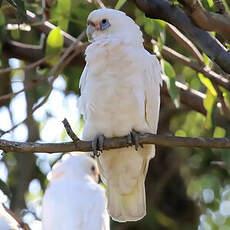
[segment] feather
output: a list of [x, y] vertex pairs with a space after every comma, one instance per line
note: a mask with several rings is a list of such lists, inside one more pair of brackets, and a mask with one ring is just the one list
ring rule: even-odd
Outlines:
[[107, 204], [105, 192], [102, 186], [97, 184], [94, 180], [90, 171], [92, 166], [96, 167], [95, 163], [91, 158], [84, 156], [70, 156], [68, 159], [54, 167], [50, 176], [50, 183], [43, 198], [42, 215], [42, 220], [43, 230], [49, 230], [53, 229], [58, 230], [109, 230], [109, 217], [106, 208]]
[[[159, 116], [160, 100], [160, 87], [161, 81], [160, 66], [157, 58], [146, 51], [143, 46], [143, 41], [142, 34], [139, 28], [132, 19], [119, 11], [110, 9], [101, 9], [93, 11], [87, 19], [95, 24], [104, 18], [112, 25], [108, 29], [101, 31], [96, 30], [90, 35], [94, 42], [86, 48], [86, 66], [82, 76], [81, 91], [80, 104], [82, 105], [80, 111], [83, 115], [85, 122], [82, 138], [85, 140], [91, 140], [101, 133], [108, 137], [124, 136], [128, 134], [132, 131], [156, 133]], [[127, 221], [134, 221], [142, 218], [146, 212], [145, 189], [144, 184], [145, 178], [148, 168], [149, 160], [155, 155], [155, 147], [147, 144], [143, 149], [135, 150], [134, 147], [105, 151], [99, 156], [98, 163], [103, 182], [107, 185], [108, 207], [110, 215], [114, 220], [122, 222]]]

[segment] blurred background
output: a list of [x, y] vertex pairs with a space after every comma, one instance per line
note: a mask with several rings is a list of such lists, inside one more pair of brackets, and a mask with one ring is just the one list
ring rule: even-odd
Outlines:
[[[140, 26], [145, 38], [145, 46], [151, 53], [155, 53], [161, 61], [165, 83], [162, 89], [160, 118], [158, 132], [159, 134], [189, 137], [229, 137], [230, 107], [230, 92], [226, 89], [214, 84], [203, 74], [196, 71], [188, 62], [193, 61], [201, 68], [205, 66], [223, 76], [229, 77], [204, 54], [191, 44], [174, 28], [163, 21], [150, 19], [145, 16], [132, 1], [102, 0], [45, 0], [1, 1], [0, 17], [0, 139], [28, 142], [58, 142], [70, 140], [65, 131], [61, 121], [66, 117], [77, 135], [80, 136], [84, 123], [78, 111], [77, 104], [80, 93], [78, 85], [81, 74], [84, 67], [84, 50], [79, 52], [61, 66], [60, 71], [48, 75], [57, 64], [61, 51], [68, 46], [63, 40], [60, 29], [76, 38], [85, 30], [88, 13], [103, 6], [120, 9], [134, 19], [136, 23]], [[121, 224], [111, 221], [111, 230], [148, 230], [152, 229], [159, 230], [230, 230], [230, 179], [229, 175], [230, 155], [230, 150], [224, 149], [174, 148], [157, 146], [156, 157], [151, 160], [146, 181], [147, 207], [147, 215], [138, 222]], [[42, 197], [48, 182], [46, 177], [52, 166], [63, 154], [59, 153], [50, 154], [42, 153], [25, 154], [14, 152], [2, 153], [0, 163], [0, 201], [4, 203], [35, 230], [40, 229], [41, 207]], [[34, 13], [39, 21], [25, 24], [25, 9]], [[202, 0], [203, 7], [210, 12], [216, 12], [214, 0]], [[43, 29], [45, 19], [57, 27], [49, 33]], [[226, 47], [230, 47], [228, 43], [213, 31], [211, 36], [216, 36]], [[187, 64], [176, 57], [178, 53], [183, 57], [187, 58]], [[228, 14], [230, 2], [225, 0], [223, 2]], [[183, 7], [179, 1], [171, 1], [177, 7]], [[164, 50], [168, 47], [172, 48], [169, 53]], [[186, 88], [194, 89], [187, 93]], [[85, 36], [81, 42], [87, 42]], [[194, 49], [198, 53], [194, 56]]]

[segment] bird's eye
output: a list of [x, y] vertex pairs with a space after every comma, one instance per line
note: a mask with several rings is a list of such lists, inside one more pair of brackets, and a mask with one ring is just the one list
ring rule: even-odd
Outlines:
[[103, 31], [109, 28], [111, 25], [109, 21], [110, 20], [104, 19], [102, 19], [100, 23], [100, 29]]
[[102, 19], [101, 23], [102, 21], [102, 24], [106, 24], [107, 23], [107, 19]]
[[91, 167], [91, 171], [94, 172], [95, 172], [96, 169], [94, 165]]

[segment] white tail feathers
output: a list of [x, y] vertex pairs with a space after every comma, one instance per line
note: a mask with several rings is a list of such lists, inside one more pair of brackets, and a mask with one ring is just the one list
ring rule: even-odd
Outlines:
[[145, 188], [144, 183], [145, 176], [143, 174], [138, 178], [137, 183], [132, 192], [128, 194], [122, 194], [116, 189], [118, 188], [108, 185], [108, 207], [109, 213], [113, 219], [119, 222], [134, 221], [138, 220], [144, 217], [146, 214]]

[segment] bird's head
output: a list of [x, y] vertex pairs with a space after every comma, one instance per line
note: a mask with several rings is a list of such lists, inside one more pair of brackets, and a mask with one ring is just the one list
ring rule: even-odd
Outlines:
[[117, 10], [105, 8], [101, 9], [100, 9], [92, 11], [89, 15], [87, 20], [87, 24], [88, 24], [86, 33], [87, 33], [88, 40], [91, 42], [111, 36], [115, 36], [119, 37], [123, 39], [127, 39], [132, 41], [136, 41], [141, 43], [143, 42], [142, 33], [140, 30], [139, 26], [129, 17], [123, 12]]
[[85, 178], [89, 178], [96, 182], [97, 183], [98, 182], [99, 172], [96, 162], [96, 161], [89, 157], [81, 154], [81, 155], [74, 156], [70, 156], [65, 160], [63, 160], [55, 164], [52, 169], [48, 178], [51, 182], [57, 180], [61, 178], [66, 179], [76, 179], [76, 180]]

